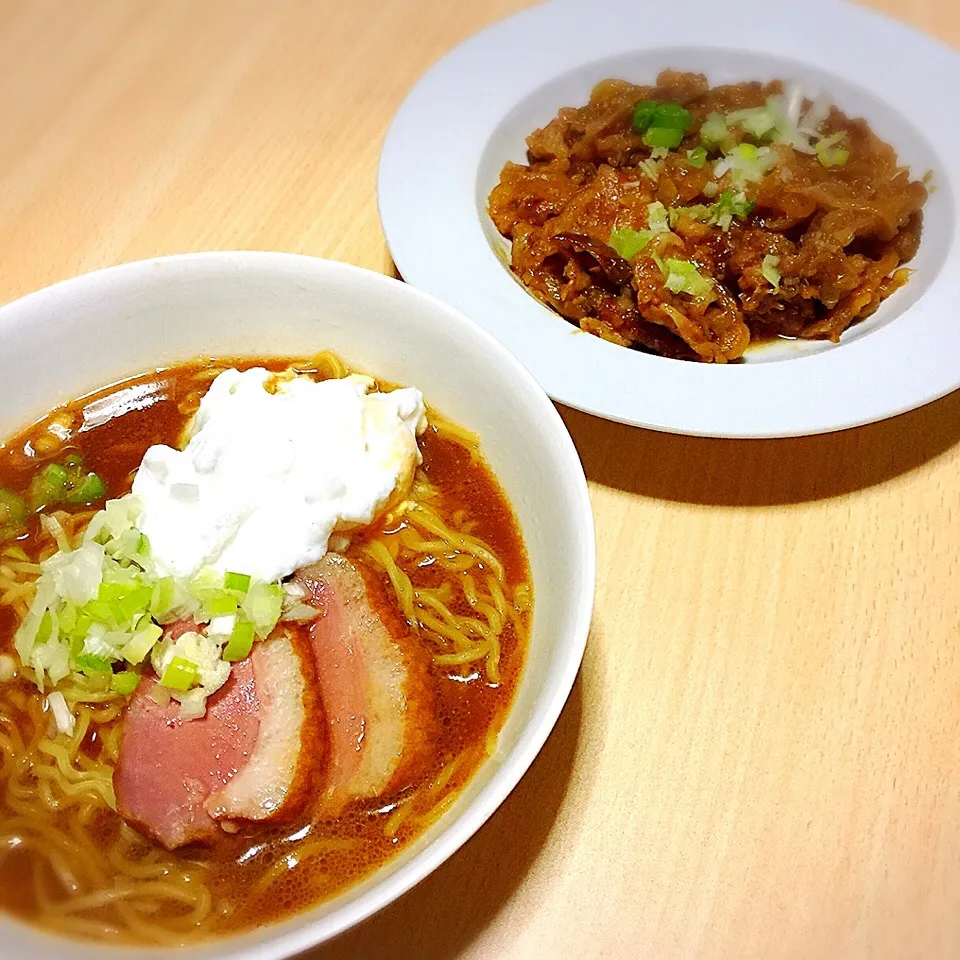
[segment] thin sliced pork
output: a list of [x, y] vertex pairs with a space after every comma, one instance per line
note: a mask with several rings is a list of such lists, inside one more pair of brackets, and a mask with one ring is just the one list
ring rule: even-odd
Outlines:
[[[280, 635], [256, 644], [251, 657], [234, 665], [228, 681], [209, 699], [204, 717], [186, 721], [180, 720], [177, 700], [161, 706], [150, 695], [158, 685], [154, 678], [144, 678], [128, 704], [114, 782], [119, 812], [124, 819], [171, 850], [195, 841], [211, 841], [219, 832], [218, 821], [226, 830], [242, 820], [261, 821], [284, 819], [300, 811], [320, 770], [326, 744], [326, 728], [316, 687], [313, 649], [305, 635]], [[174, 625], [171, 635], [185, 631]]]
[[252, 656], [257, 696], [260, 706], [260, 727], [255, 747], [246, 764], [223, 788], [210, 795], [205, 804], [206, 811], [217, 820], [276, 820], [300, 812], [307, 798], [316, 773], [320, 768], [326, 744], [326, 725], [317, 691], [313, 656], [307, 637], [291, 634], [277, 636], [255, 645]]
[[428, 677], [429, 659], [402, 623], [390, 624], [393, 616], [379, 584], [367, 581], [356, 567], [342, 556], [328, 554], [324, 559], [297, 572], [297, 581], [308, 590], [307, 601], [322, 611], [309, 630], [316, 662], [317, 676], [329, 728], [329, 757], [325, 779], [324, 806], [327, 813], [334, 813], [350, 799], [378, 796], [407, 782], [423, 766], [424, 750], [434, 735], [435, 717]]
[[171, 850], [194, 841], [210, 840], [219, 828], [203, 806], [211, 792], [222, 789], [243, 769], [254, 750], [260, 727], [260, 706], [255, 685], [253, 664], [249, 658], [234, 665], [229, 679], [208, 701], [204, 717], [182, 722], [179, 718], [180, 704], [172, 699], [163, 707], [150, 696], [159, 683], [152, 677], [142, 679], [128, 704], [114, 780], [118, 811], [126, 821]]

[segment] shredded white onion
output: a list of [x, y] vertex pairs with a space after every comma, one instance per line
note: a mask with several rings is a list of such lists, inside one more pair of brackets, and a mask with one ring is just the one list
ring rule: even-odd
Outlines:
[[802, 87], [799, 83], [794, 82], [789, 85], [785, 92], [782, 103], [785, 115], [793, 127], [797, 126], [799, 122], [804, 100], [804, 95]]
[[70, 551], [70, 544], [66, 534], [62, 526], [54, 516], [47, 514], [41, 514], [40, 519], [41, 524], [44, 529], [51, 537], [55, 539], [60, 550], [65, 551]]
[[797, 124], [803, 132], [812, 131], [813, 135], [819, 135], [819, 128], [829, 115], [831, 102], [825, 93], [820, 93], [813, 102], [810, 108]]
[[53, 691], [47, 697], [47, 703], [52, 712], [58, 732], [67, 736], [72, 736], [75, 726], [75, 719], [68, 706], [62, 693], [58, 691]]
[[160, 684], [156, 684], [149, 694], [150, 698], [161, 707], [166, 707], [171, 698], [170, 690]]

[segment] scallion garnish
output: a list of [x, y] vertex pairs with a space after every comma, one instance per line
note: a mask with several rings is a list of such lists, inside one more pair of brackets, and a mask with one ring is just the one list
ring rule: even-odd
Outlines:
[[700, 129], [699, 134], [701, 143], [707, 151], [718, 150], [726, 151], [733, 148], [735, 142], [725, 118], [720, 113], [712, 112], [707, 117]]
[[163, 686], [175, 691], [184, 692], [190, 689], [198, 679], [199, 670], [196, 664], [182, 657], [174, 656], [164, 671], [160, 681]]
[[655, 110], [650, 124], [650, 128], [659, 128], [678, 129], [685, 133], [690, 127], [692, 123], [692, 114], [680, 104], [672, 101], [667, 101], [658, 104]]
[[235, 662], [245, 659], [250, 653], [254, 640], [254, 627], [252, 623], [245, 621], [239, 621], [235, 624], [231, 636], [223, 650], [223, 659], [229, 662]]
[[653, 118], [658, 106], [657, 102], [652, 100], [644, 100], [635, 104], [632, 115], [632, 125], [637, 132], [643, 133], [651, 126]]
[[133, 671], [126, 670], [113, 674], [111, 678], [111, 690], [126, 696], [130, 696], [136, 688], [140, 680], [140, 675]]
[[648, 205], [648, 224], [650, 232], [654, 234], [669, 232], [670, 228], [668, 211], [662, 202], [656, 201]]
[[688, 151], [687, 160], [688, 165], [696, 169], [700, 169], [705, 165], [708, 155], [706, 150], [702, 145]]
[[16, 535], [19, 531], [23, 522], [26, 518], [28, 511], [26, 503], [22, 498], [12, 491], [4, 488], [0, 488], [0, 539]]
[[731, 190], [723, 190], [719, 196], [714, 206], [715, 214], [715, 221], [725, 232], [729, 231], [734, 216], [746, 218], [754, 208], [755, 201], [748, 199], [745, 193]]
[[105, 490], [105, 485], [102, 479], [95, 473], [88, 473], [79, 484], [66, 495], [66, 502], [74, 504], [91, 504], [104, 496]]
[[728, 124], [739, 126], [750, 136], [758, 140], [770, 137], [776, 133], [781, 120], [780, 112], [770, 100], [764, 107], [748, 108], [732, 112], [726, 118]]
[[779, 292], [780, 288], [781, 274], [778, 268], [780, 263], [780, 257], [768, 253], [763, 259], [761, 266], [761, 272], [764, 277], [771, 285], [775, 292]]
[[162, 636], [162, 628], [148, 619], [142, 626], [138, 627], [132, 638], [123, 646], [120, 652], [123, 658], [132, 665], [136, 665], [142, 662]]
[[648, 146], [653, 148], [662, 147], [669, 149], [677, 148], [683, 140], [684, 135], [683, 131], [675, 128], [661, 127], [651, 127], [643, 134], [643, 143]]
[[689, 261], [669, 258], [664, 261], [663, 267], [666, 273], [665, 285], [672, 293], [684, 293], [699, 299], [705, 299], [715, 297], [715, 287], [713, 281], [706, 278], [701, 275], [694, 264]]
[[827, 168], [844, 166], [849, 159], [850, 153], [848, 149], [836, 146], [845, 138], [846, 133], [841, 131], [819, 141], [816, 145], [816, 154], [820, 163]]
[[630, 228], [615, 228], [611, 233], [608, 243], [620, 256], [627, 260], [631, 260], [647, 246], [654, 234], [649, 230], [638, 231]]
[[81, 654], [75, 658], [75, 667], [86, 675], [111, 673], [111, 663], [107, 658], [91, 654]]
[[41, 472], [35, 475], [30, 485], [29, 496], [33, 509], [37, 510], [49, 504], [59, 502], [64, 499], [67, 488], [68, 474], [63, 467], [56, 464], [48, 464]]
[[249, 589], [251, 582], [251, 577], [245, 574], [233, 572], [227, 572], [224, 577], [224, 588], [228, 590], [235, 590], [241, 593], [246, 593]]
[[[42, 562], [35, 597], [16, 635], [14, 644], [22, 662], [33, 671], [41, 690], [48, 680], [55, 685], [72, 673], [93, 676], [110, 675], [113, 691], [128, 694], [136, 683], [139, 672], [123, 668], [149, 660], [163, 687], [177, 699], [190, 692], [191, 702], [183, 717], [202, 716], [206, 698], [222, 686], [230, 675], [230, 660], [246, 658], [255, 642], [270, 635], [282, 613], [284, 591], [279, 583], [265, 583], [236, 570], [225, 574], [207, 568], [187, 583], [162, 574], [153, 561], [149, 541], [137, 527], [140, 510], [138, 498], [130, 496], [109, 502], [92, 518], [80, 544], [74, 547], [54, 517], [40, 516], [52, 536], [57, 538], [60, 549]], [[164, 624], [191, 618], [195, 625], [173, 639], [164, 636]], [[46, 469], [40, 475], [50, 487], [58, 483], [58, 471]], [[78, 455], [70, 469], [80, 466]]]

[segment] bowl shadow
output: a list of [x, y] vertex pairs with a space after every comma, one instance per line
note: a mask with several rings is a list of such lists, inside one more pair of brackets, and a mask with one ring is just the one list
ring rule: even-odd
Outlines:
[[[530, 869], [551, 832], [569, 786], [581, 730], [583, 707], [582, 677], [578, 676], [567, 702], [547, 742], [525, 776], [492, 817], [455, 855], [394, 903], [330, 943], [299, 955], [305, 960], [354, 960], [358, 958], [390, 956], [390, 960], [447, 960], [461, 954], [502, 909]], [[469, 904], [469, 910], [445, 909], [456, 903]]]
[[960, 390], [921, 408], [884, 421], [839, 432], [806, 437], [763, 440], [716, 439], [668, 434], [607, 421], [564, 406], [557, 406], [579, 451], [587, 478], [593, 482], [651, 498], [713, 506], [764, 506], [800, 503], [835, 497], [873, 486], [910, 472], [946, 453], [960, 441]]

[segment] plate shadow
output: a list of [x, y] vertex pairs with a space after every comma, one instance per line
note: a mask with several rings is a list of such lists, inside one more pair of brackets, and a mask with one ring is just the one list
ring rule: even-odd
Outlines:
[[808, 437], [764, 440], [713, 439], [662, 433], [611, 422], [559, 405], [559, 410], [573, 438], [589, 481], [652, 498], [713, 506], [763, 506], [800, 503], [835, 497], [877, 485], [916, 469], [950, 451], [960, 440], [960, 390], [934, 403], [884, 421], [844, 431]]

